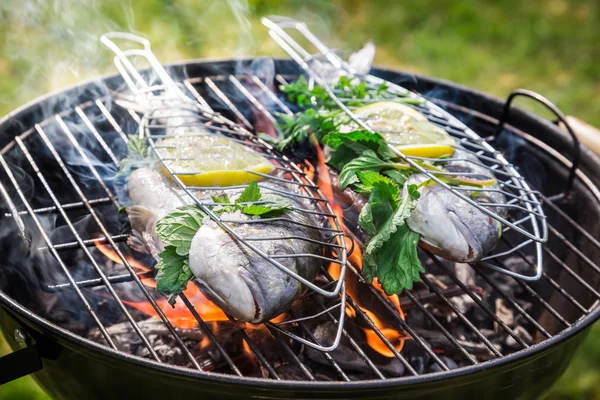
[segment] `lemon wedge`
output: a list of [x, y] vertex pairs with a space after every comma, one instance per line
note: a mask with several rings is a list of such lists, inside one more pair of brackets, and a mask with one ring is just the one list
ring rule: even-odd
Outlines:
[[[379, 133], [385, 138], [389, 145], [408, 156], [435, 158], [453, 154], [455, 141], [445, 130], [429, 122], [425, 116], [409, 106], [395, 102], [377, 102], [353, 110], [354, 114], [375, 131]], [[340, 130], [345, 133], [361, 128], [354, 122], [343, 124]]]
[[202, 187], [215, 186], [222, 187], [239, 185], [264, 179], [260, 174], [270, 174], [274, 169], [274, 165], [261, 155], [227, 137], [206, 133], [190, 132], [187, 134], [166, 138], [157, 143], [157, 150], [164, 162], [161, 166], [161, 170], [165, 175], [170, 176], [166, 168], [165, 164], [172, 170], [185, 185]]

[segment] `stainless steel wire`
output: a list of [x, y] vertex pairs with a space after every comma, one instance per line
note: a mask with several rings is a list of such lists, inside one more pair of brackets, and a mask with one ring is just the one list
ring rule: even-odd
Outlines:
[[[272, 146], [257, 137], [241, 126], [216, 113], [204, 103], [187, 97], [180, 87], [167, 73], [152, 52], [148, 41], [130, 34], [108, 33], [100, 39], [116, 54], [115, 62], [134, 97], [134, 106], [144, 111], [139, 131], [140, 137], [146, 139], [155, 157], [176, 183], [205, 214], [242, 246], [253, 252], [312, 291], [324, 296], [340, 298], [337, 333], [333, 344], [325, 347], [297, 335], [290, 330], [274, 324], [266, 324], [273, 330], [284, 334], [301, 343], [321, 351], [332, 351], [339, 345], [345, 317], [346, 294], [344, 284], [347, 257], [344, 233], [334, 212], [317, 187], [298, 165], [294, 164], [283, 155], [276, 154]], [[165, 139], [181, 134], [187, 138], [218, 135], [228, 138], [272, 159], [275, 165], [282, 167], [285, 172], [279, 176], [275, 174], [264, 174], [249, 170], [244, 172], [260, 176], [262, 185], [268, 182], [265, 192], [270, 192], [271, 184], [285, 193], [280, 196], [296, 200], [297, 204], [310, 203], [305, 206], [313, 209], [295, 207], [293, 211], [318, 216], [307, 223], [285, 216], [259, 219], [241, 219], [223, 218], [215, 212], [216, 202], [199, 198], [202, 193], [211, 192], [214, 188], [191, 187], [183, 182], [182, 175], [197, 175], [198, 171], [179, 171], [172, 168], [171, 160], [159, 151], [166, 148], [175, 148], [178, 144], [166, 146], [161, 144]], [[303, 253], [274, 255], [268, 254], [254, 243], [261, 238], [243, 236], [240, 226], [249, 224], [278, 222], [295, 225], [299, 228], [317, 231], [327, 235], [320, 243], [323, 248], [323, 254], [307, 254]], [[280, 262], [281, 258], [291, 259], [303, 258], [326, 265], [333, 263], [339, 265], [341, 270], [340, 278], [332, 288], [326, 289], [315, 284], [298, 273], [291, 270]], [[130, 57], [142, 57], [149, 63], [159, 82], [148, 82], [131, 62]], [[144, 46], [136, 49], [123, 50], [118, 46], [115, 39]], [[290, 240], [305, 240], [305, 237], [289, 236], [270, 237], [271, 241], [284, 243]], [[237, 186], [238, 190], [245, 188], [247, 184]], [[234, 77], [233, 84], [241, 85]], [[313, 318], [319, 317], [321, 313], [316, 313]], [[220, 191], [231, 189], [220, 187]]]
[[[496, 175], [506, 176], [506, 182], [498, 178], [498, 186], [501, 192], [519, 201], [522, 206], [506, 203], [493, 205], [497, 209], [507, 209], [510, 218], [516, 210], [528, 215], [527, 226], [516, 224], [501, 214], [489, 208], [490, 206], [471, 198], [463, 191], [469, 189], [450, 185], [440, 179], [442, 175], [457, 175], [457, 173], [434, 172], [426, 169], [419, 163], [420, 157], [406, 156], [393, 146], [389, 148], [401, 159], [412, 167], [483, 213], [500, 222], [505, 228], [509, 228], [521, 234], [524, 240], [520, 246], [534, 245], [536, 256], [534, 274], [527, 275], [508, 270], [488, 261], [500, 257], [506, 257], [521, 247], [516, 247], [501, 253], [488, 255], [480, 264], [502, 273], [525, 280], [538, 280], [542, 275], [543, 256], [542, 245], [548, 238], [548, 229], [542, 203], [517, 170], [508, 162], [504, 156], [456, 118], [422, 97], [394, 84], [371, 75], [360, 75], [322, 42], [310, 31], [305, 23], [288, 18], [275, 16], [262, 18], [263, 24], [269, 28], [269, 34], [299, 65], [307, 74], [312, 81], [323, 87], [341, 110], [363, 129], [373, 132], [372, 128], [363, 120], [355, 115], [345, 99], [338, 97], [332, 87], [333, 83], [323, 76], [323, 71], [334, 70], [337, 75], [360, 80], [375, 89], [384, 82], [387, 86], [387, 91], [396, 96], [423, 100], [421, 104], [408, 104], [427, 116], [429, 121], [443, 128], [457, 140], [459, 149], [467, 151], [479, 158], [480, 162], [467, 161]], [[298, 32], [317, 49], [317, 56], [311, 54], [286, 32], [292, 30]], [[488, 190], [485, 186], [477, 191], [484, 192]]]

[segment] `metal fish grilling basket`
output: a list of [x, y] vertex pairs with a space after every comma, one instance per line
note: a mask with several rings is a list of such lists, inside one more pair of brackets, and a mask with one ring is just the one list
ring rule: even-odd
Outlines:
[[[354, 114], [352, 106], [348, 103], [354, 99], [341, 98], [336, 94], [331, 81], [325, 75], [331, 73], [336, 76], [344, 76], [364, 82], [369, 88], [377, 88], [384, 82], [387, 86], [386, 90], [395, 96], [422, 100], [417, 104], [407, 104], [422, 114], [433, 124], [445, 130], [456, 142], [454, 147], [468, 154], [468, 159], [453, 155], [444, 162], [461, 162], [485, 169], [495, 175], [498, 183], [497, 187], [476, 189], [480, 192], [497, 192], [505, 196], [506, 203], [488, 203], [476, 201], [467, 194], [474, 188], [461, 185], [450, 185], [442, 180], [443, 175], [455, 175], [455, 173], [430, 171], [423, 168], [422, 162], [440, 161], [432, 158], [409, 156], [390, 146], [397, 156], [413, 168], [486, 215], [501, 223], [503, 232], [513, 231], [512, 241], [502, 238], [504, 245], [481, 259], [478, 264], [519, 279], [530, 281], [539, 279], [542, 275], [543, 256], [542, 245], [548, 240], [548, 228], [539, 193], [530, 186], [516, 169], [504, 156], [470, 128], [449, 113], [427, 99], [400, 86], [369, 74], [360, 73], [344, 61], [313, 34], [305, 23], [284, 17], [274, 16], [262, 18], [262, 23], [269, 28], [269, 33], [275, 42], [292, 57], [308, 76], [310, 86], [316, 84], [322, 86], [341, 111], [364, 130], [375, 132], [372, 128]], [[534, 271], [528, 275], [509, 270], [497, 261], [514, 253], [523, 251], [527, 247], [532, 250]], [[318, 50], [315, 54], [308, 53], [287, 31], [297, 32]]]
[[[238, 243], [248, 251], [253, 252], [307, 288], [306, 296], [314, 293], [336, 299], [335, 304], [315, 314], [290, 317], [283, 321], [266, 323], [268, 327], [284, 334], [306, 345], [322, 351], [332, 351], [339, 343], [344, 323], [346, 303], [345, 274], [348, 251], [344, 232], [332, 208], [317, 186], [305, 172], [304, 166], [294, 163], [284, 156], [276, 152], [272, 146], [243, 127], [211, 109], [200, 97], [194, 99], [187, 97], [162, 66], [152, 52], [149, 41], [134, 35], [123, 33], [108, 33], [101, 38], [102, 42], [116, 54], [114, 62], [131, 91], [132, 98], [118, 100], [134, 114], [137, 110], [140, 123], [139, 135], [146, 140], [154, 156], [168, 174], [205, 214]], [[257, 241], [312, 240], [307, 238], [295, 236], [253, 237], [241, 234], [238, 229], [241, 225], [256, 223], [256, 219], [238, 219], [224, 218], [214, 212], [215, 203], [198, 194], [203, 193], [209, 199], [212, 194], [244, 189], [248, 184], [229, 186], [192, 186], [183, 182], [182, 175], [190, 175], [189, 171], [181, 172], [169, 165], [169, 161], [160, 150], [165, 147], [161, 142], [166, 138], [184, 132], [188, 138], [220, 135], [251, 149], [271, 161], [275, 168], [275, 174], [264, 174], [249, 170], [245, 171], [260, 176], [259, 187], [264, 190], [309, 206], [305, 208], [294, 207], [293, 211], [312, 215], [316, 224], [302, 224], [283, 215], [278, 217], [261, 219], [261, 223], [283, 222], [301, 225], [301, 229], [311, 229], [321, 232], [323, 239], [317, 243], [324, 248], [323, 254], [267, 254], [256, 245]], [[337, 332], [331, 345], [324, 345], [300, 336], [288, 328], [294, 324], [301, 325], [305, 321], [336, 310], [340, 313], [334, 316]], [[280, 263], [282, 258], [305, 258], [323, 264], [323, 276], [328, 277], [326, 284], [315, 284]], [[141, 58], [149, 63], [157, 81], [150, 83], [134, 65], [130, 58]], [[332, 279], [325, 269], [332, 264], [339, 265], [340, 279]], [[135, 49], [123, 50], [115, 41], [137, 45]], [[287, 190], [280, 189], [272, 184], [284, 186]]]

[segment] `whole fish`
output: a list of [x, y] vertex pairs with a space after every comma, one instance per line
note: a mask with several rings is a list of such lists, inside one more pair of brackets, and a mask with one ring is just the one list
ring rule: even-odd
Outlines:
[[[206, 295], [228, 314], [242, 321], [254, 323], [265, 322], [285, 311], [304, 290], [303, 285], [237, 240], [211, 220], [207, 218], [192, 240], [189, 256], [189, 264], [198, 284]], [[310, 214], [299, 211], [290, 211], [283, 215], [282, 220], [244, 223], [251, 218], [239, 212], [221, 214], [221, 219], [240, 221], [227, 223], [241, 238], [253, 239], [249, 242], [268, 256], [277, 256], [276, 260], [286, 268], [311, 281], [316, 277], [322, 263], [318, 258], [292, 255], [323, 255], [324, 247], [314, 241], [323, 240], [320, 230], [299, 225], [319, 226], [318, 221]], [[156, 222], [163, 216], [185, 205], [193, 204], [193, 200], [172, 181], [161, 173], [151, 168], [139, 168], [129, 176], [128, 189], [133, 206], [127, 208], [132, 228], [130, 244], [135, 250], [148, 252], [157, 257], [163, 248], [155, 232]], [[262, 187], [263, 197], [276, 196], [284, 197], [297, 208], [310, 207], [292, 196], [280, 195], [274, 192], [281, 190], [285, 193], [293, 193], [292, 185], [263, 182]], [[233, 201], [240, 195], [241, 189], [226, 190]], [[201, 200], [207, 200], [208, 192], [197, 191], [194, 195]]]
[[[448, 260], [458, 262], [472, 262], [480, 260], [496, 246], [501, 236], [502, 228], [499, 222], [458, 197], [437, 183], [432, 182], [419, 187], [420, 197], [411, 215], [407, 220], [408, 227], [421, 235], [420, 246]], [[342, 191], [340, 187], [337, 173], [331, 169], [329, 171], [336, 201], [344, 210], [344, 224], [353, 228], [353, 232], [360, 245], [369, 241], [368, 235], [358, 225], [358, 215], [367, 201], [365, 197], [349, 188]], [[450, 161], [445, 164], [445, 169], [460, 176], [461, 173], [478, 174], [470, 177], [483, 180], [493, 178], [493, 174], [488, 170], [475, 164], [479, 161], [467, 152], [457, 149], [451, 157], [461, 161]], [[497, 185], [491, 185], [484, 189], [461, 192], [479, 203], [502, 204], [506, 202], [505, 196], [497, 190]], [[403, 190], [403, 195], [406, 195], [406, 185], [413, 184], [420, 185], [429, 179], [425, 174], [415, 174], [409, 178]], [[505, 208], [491, 205], [488, 209], [503, 217], [506, 215]]]

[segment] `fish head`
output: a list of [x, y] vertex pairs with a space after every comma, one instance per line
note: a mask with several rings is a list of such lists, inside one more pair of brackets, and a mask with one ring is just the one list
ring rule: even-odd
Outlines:
[[[276, 267], [272, 262], [255, 252], [223, 230], [211, 220], [202, 225], [192, 240], [190, 251], [190, 268], [205, 293], [221, 308], [228, 314], [242, 321], [256, 323], [268, 321], [287, 309], [302, 291], [302, 285], [290, 275]], [[278, 256], [271, 258], [288, 270], [297, 273], [299, 265], [296, 257], [280, 257], [287, 254], [302, 253], [301, 249], [294, 248], [298, 240], [260, 240], [252, 242], [263, 254]], [[273, 224], [239, 224], [235, 232], [245, 237], [273, 237], [282, 236], [286, 233]]]
[[[421, 245], [433, 253], [451, 261], [462, 262], [471, 262], [478, 261], [495, 247], [501, 234], [501, 224], [472, 205], [458, 197], [437, 183], [426, 183], [419, 190], [421, 195], [413, 212], [407, 220], [408, 227], [421, 235]], [[479, 202], [503, 202], [496, 196], [484, 191], [473, 198]], [[412, 176], [408, 183], [422, 184], [428, 177], [420, 176]]]

